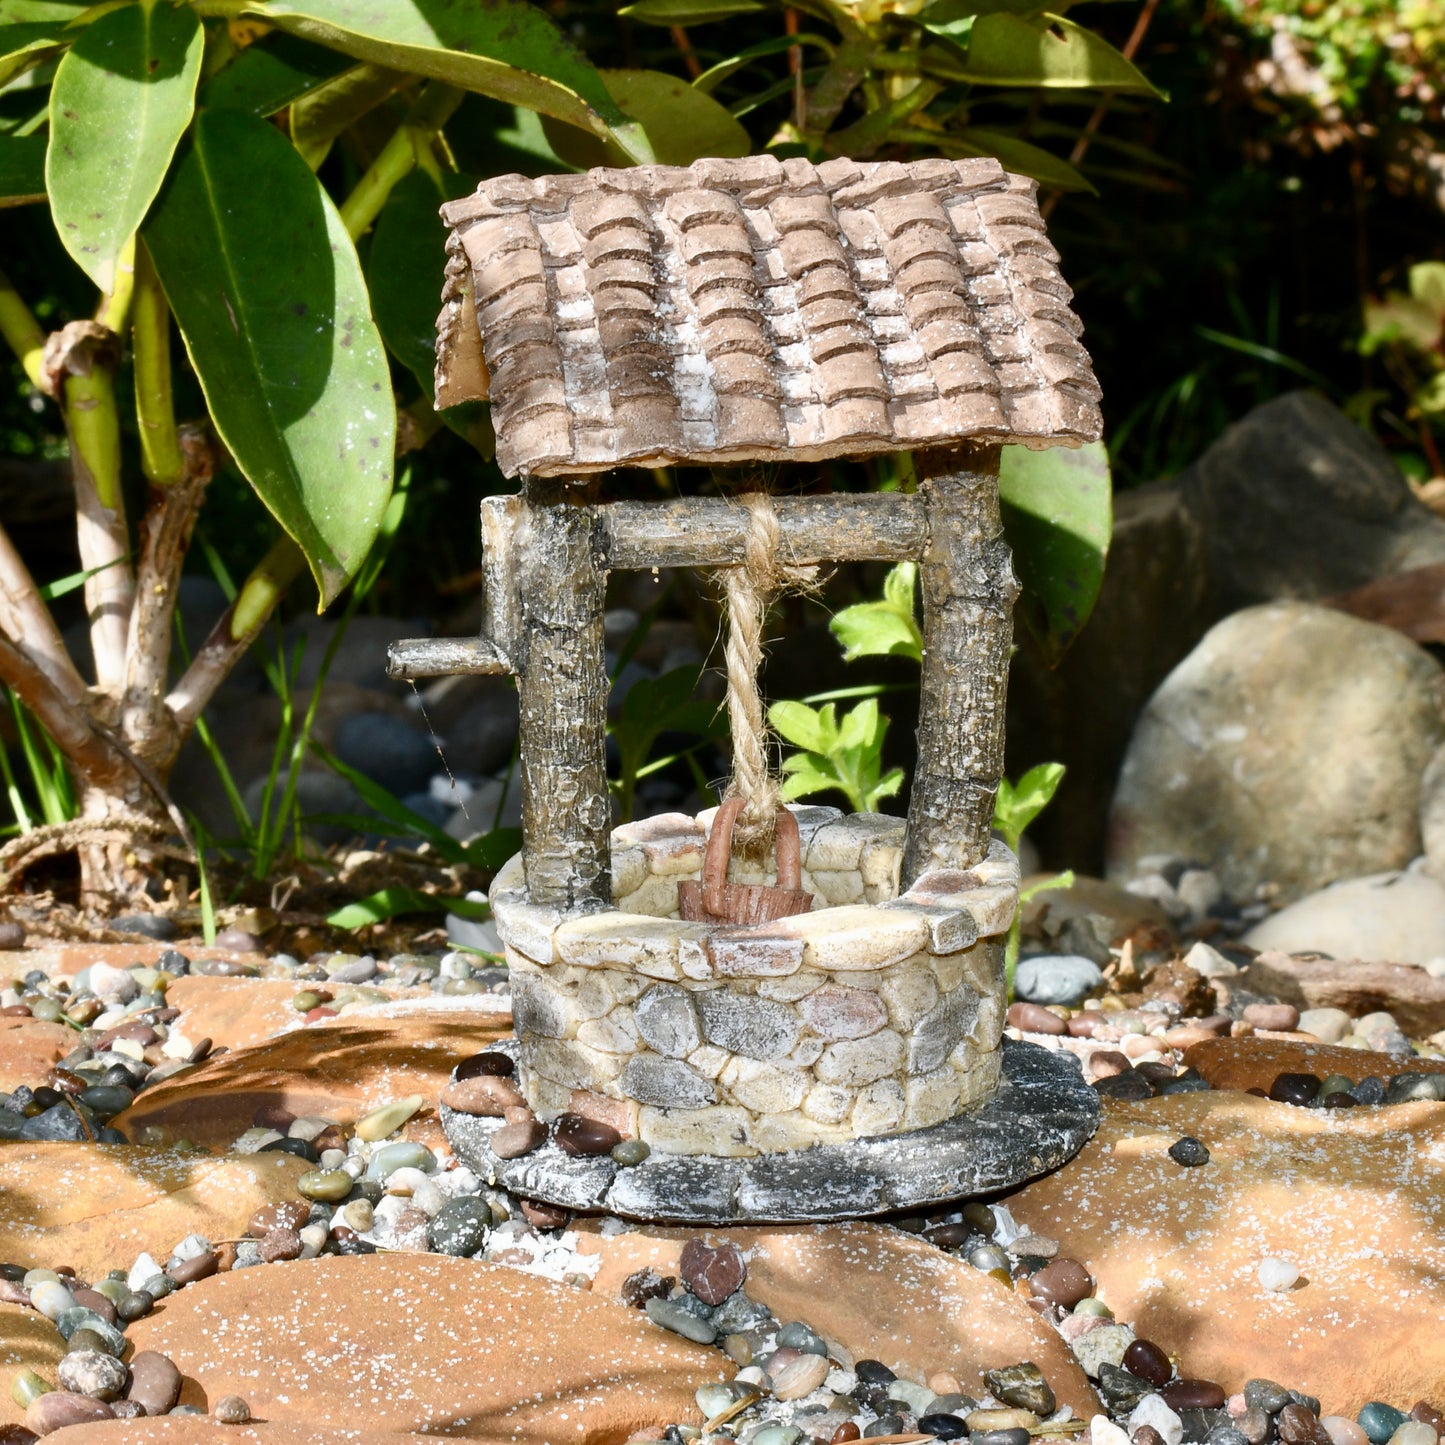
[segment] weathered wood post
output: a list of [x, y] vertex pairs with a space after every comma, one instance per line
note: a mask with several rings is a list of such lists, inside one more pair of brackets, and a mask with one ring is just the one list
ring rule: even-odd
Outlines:
[[[479, 638], [395, 645], [392, 676], [512, 671], [520, 689], [524, 851], [497, 874], [490, 897], [511, 970], [517, 1081], [537, 1120], [525, 1156], [503, 1160], [490, 1143], [498, 1122], [443, 1110], [457, 1153], [522, 1192], [577, 1207], [680, 1220], [828, 1218], [910, 1206], [1004, 1186], [1066, 1159], [1092, 1131], [1098, 1101], [1067, 1060], [1003, 1040], [1002, 943], [1018, 897], [1017, 861], [990, 833], [1003, 759], [1004, 702], [1016, 587], [999, 519], [999, 447], [1077, 444], [1099, 436], [1098, 391], [1032, 191], [990, 160], [859, 164], [761, 158], [539, 178], [501, 177], [443, 209], [452, 230], [438, 350], [437, 405], [491, 397], [499, 464], [523, 489], [483, 504], [484, 615]], [[790, 860], [785, 888], [768, 858], [739, 848], [719, 878], [725, 825], [675, 814], [609, 829], [602, 607], [610, 570], [670, 567], [747, 570], [728, 591], [738, 649], [728, 686], [752, 692], [760, 598], [788, 569], [853, 559], [921, 562], [924, 648], [917, 769], [907, 819], [806, 808], [783, 822]], [[806, 462], [908, 449], [918, 453], [916, 493], [605, 501], [595, 478], [616, 466]], [[630, 1167], [541, 1144], [542, 1123], [601, 1143], [628, 1136], [653, 1152]], [[775, 817], [759, 751], [753, 821]], [[708, 842], [715, 862], [699, 913], [695, 888]], [[754, 703], [737, 716], [757, 736]]]

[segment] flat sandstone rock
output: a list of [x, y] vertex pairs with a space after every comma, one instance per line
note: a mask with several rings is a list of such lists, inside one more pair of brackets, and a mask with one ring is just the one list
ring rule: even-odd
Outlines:
[[[1005, 1201], [1023, 1228], [1055, 1238], [1096, 1277], [1099, 1294], [1118, 1318], [1184, 1362], [1187, 1373], [1237, 1392], [1250, 1377], [1269, 1377], [1319, 1397], [1325, 1413], [1352, 1415], [1371, 1399], [1404, 1403], [1437, 1398], [1445, 1375], [1445, 1334], [1432, 1326], [1445, 1313], [1445, 1104], [1424, 1102], [1338, 1112], [1303, 1109], [1242, 1094], [1210, 1092], [1132, 1103], [1109, 1101], [1096, 1136], [1072, 1162]], [[1271, 1293], [1258, 1282], [1259, 1263], [1270, 1256], [1289, 1260], [1302, 1272], [1300, 1282], [1289, 1292]], [[1211, 1152], [1208, 1164], [1184, 1169], [1166, 1151], [1182, 1136], [1198, 1137]]]
[[478, 1261], [439, 1256], [390, 1254], [316, 1260], [230, 1272], [188, 1287], [128, 1331], [137, 1348], [168, 1353], [186, 1378], [180, 1402], [204, 1406], [230, 1393], [243, 1397], [258, 1420], [323, 1429], [363, 1426], [376, 1431], [544, 1445], [626, 1440], [635, 1430], [672, 1422], [702, 1423], [693, 1395], [699, 1385], [718, 1378], [721, 1356], [654, 1325], [646, 1315], [581, 1290]]

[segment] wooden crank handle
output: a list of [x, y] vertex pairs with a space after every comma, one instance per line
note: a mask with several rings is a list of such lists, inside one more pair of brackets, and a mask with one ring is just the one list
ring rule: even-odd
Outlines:
[[775, 822], [775, 841], [777, 868], [777, 887], [795, 890], [801, 888], [801, 847], [799, 830], [795, 816], [785, 807], [779, 807]]
[[725, 892], [733, 829], [743, 805], [743, 798], [733, 797], [723, 802], [716, 812], [705, 850], [702, 873], [703, 898], [706, 911], [714, 917], [723, 917], [725, 910]]

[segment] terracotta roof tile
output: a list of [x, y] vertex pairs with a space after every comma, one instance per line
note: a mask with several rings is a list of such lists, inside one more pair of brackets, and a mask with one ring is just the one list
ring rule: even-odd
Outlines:
[[438, 344], [438, 405], [492, 395], [498, 462], [507, 474], [577, 476], [622, 465], [819, 458], [979, 440], [1042, 445], [1090, 441], [1100, 435], [1099, 390], [1029, 183], [988, 160], [862, 163], [752, 157], [541, 178], [500, 177], [442, 211], [452, 230]]

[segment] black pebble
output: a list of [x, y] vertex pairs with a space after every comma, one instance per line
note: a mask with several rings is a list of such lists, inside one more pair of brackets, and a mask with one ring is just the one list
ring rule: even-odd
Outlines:
[[[864, 1438], [897, 1434], [902, 1433], [904, 1422], [901, 1416], [894, 1414], [885, 1414], [872, 1423], [865, 1427], [862, 1433]], [[975, 1440], [979, 1437], [973, 1436], [970, 1440]]]
[[1368, 1076], [1358, 1082], [1350, 1092], [1360, 1105], [1379, 1105], [1385, 1101], [1386, 1086], [1383, 1080], [1376, 1076]]
[[941, 1413], [924, 1415], [917, 1421], [919, 1431], [943, 1440], [962, 1439], [968, 1435], [968, 1428], [964, 1420], [953, 1414]]
[[1276, 1077], [1268, 1092], [1268, 1098], [1296, 1106], [1307, 1106], [1319, 1092], [1321, 1080], [1313, 1074], [1285, 1072]]
[[1029, 1445], [1030, 1437], [1028, 1430], [1021, 1427], [972, 1432], [969, 1438], [972, 1445]]
[[1211, 1088], [1209, 1082], [1193, 1068], [1185, 1070], [1161, 1088], [1161, 1094], [1167, 1096], [1192, 1092], [1208, 1092]]
[[1101, 1096], [1136, 1101], [1154, 1097], [1154, 1090], [1147, 1078], [1136, 1070], [1130, 1069], [1119, 1074], [1094, 1081], [1093, 1087]]
[[259, 1152], [274, 1152], [290, 1154], [312, 1163], [317, 1162], [320, 1156], [310, 1142], [302, 1139], [289, 1137], [276, 1140], [264, 1145]]
[[1196, 1167], [1208, 1163], [1210, 1156], [1207, 1147], [1199, 1140], [1191, 1136], [1184, 1136], [1169, 1148], [1168, 1153], [1175, 1162], [1182, 1167]]
[[865, 1359], [856, 1362], [854, 1372], [860, 1382], [868, 1384], [888, 1384], [897, 1379], [896, 1374], [880, 1361], [873, 1359]]

